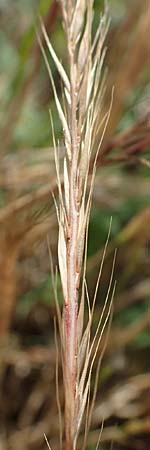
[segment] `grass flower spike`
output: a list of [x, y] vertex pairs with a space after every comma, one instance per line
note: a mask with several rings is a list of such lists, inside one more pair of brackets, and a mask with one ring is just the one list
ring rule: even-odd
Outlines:
[[[41, 44], [43, 54], [47, 67], [61, 124], [63, 129], [65, 152], [63, 167], [64, 183], [64, 190], [62, 186], [59, 165], [58, 149], [53, 130], [53, 136], [57, 176], [59, 192], [59, 206], [57, 210], [59, 227], [58, 250], [58, 260], [64, 300], [63, 315], [59, 317], [65, 396], [65, 450], [75, 450], [83, 417], [88, 408], [91, 373], [101, 337], [110, 315], [111, 304], [106, 319], [105, 314], [108, 297], [94, 338], [92, 342], [90, 336], [94, 304], [92, 310], [89, 303], [85, 274], [88, 225], [97, 156], [109, 117], [110, 111], [104, 116], [103, 127], [99, 120], [104, 91], [104, 79], [102, 75], [102, 68], [105, 55], [104, 42], [109, 23], [106, 12], [101, 18], [95, 36], [92, 31], [93, 17], [93, 0], [60, 0], [61, 5], [64, 29], [67, 40], [68, 66], [68, 75], [59, 60], [51, 44], [43, 23], [41, 23], [42, 31], [50, 54], [58, 70], [63, 86], [64, 102], [63, 107], [59, 99], [51, 70], [44, 48]], [[85, 299], [88, 303], [89, 309], [89, 319], [84, 330], [84, 305]], [[92, 151], [95, 155], [94, 163], [90, 177], [90, 188], [89, 185], [89, 173]], [[100, 127], [103, 129], [100, 142], [96, 149], [97, 137]]]

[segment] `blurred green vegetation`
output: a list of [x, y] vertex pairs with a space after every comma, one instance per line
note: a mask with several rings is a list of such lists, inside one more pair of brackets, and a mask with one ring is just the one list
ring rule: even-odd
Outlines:
[[[0, 243], [2, 275], [0, 279], [1, 317], [6, 313], [6, 322], [1, 325], [2, 335], [8, 329], [11, 336], [17, 337], [17, 350], [41, 346], [54, 348], [53, 325], [53, 318], [56, 313], [46, 238], [48, 233], [55, 268], [57, 261], [57, 223], [54, 206], [49, 195], [55, 178], [49, 108], [52, 113], [56, 136], [61, 146], [63, 136], [53, 97], [52, 90], [37, 41], [36, 32], [38, 25], [37, 15], [39, 11], [45, 21], [50, 38], [55, 50], [67, 68], [66, 45], [58, 2], [50, 0], [0, 0], [0, 127], [1, 138], [0, 151], [1, 160], [0, 179], [0, 220], [1, 236]], [[130, 377], [147, 373], [148, 350], [150, 346], [148, 323], [150, 292], [149, 278], [150, 274], [150, 207], [149, 202], [150, 182], [149, 175], [150, 171], [149, 68], [147, 33], [147, 3], [139, 1], [109, 0], [111, 23], [106, 42], [107, 47], [106, 64], [108, 71], [106, 82], [106, 97], [104, 101], [104, 110], [110, 102], [112, 86], [115, 85], [114, 103], [110, 120], [104, 141], [102, 151], [110, 149], [98, 164], [89, 229], [87, 279], [90, 294], [92, 298], [103, 250], [107, 237], [111, 216], [112, 218], [111, 233], [97, 301], [95, 320], [96, 325], [105, 298], [110, 276], [114, 251], [117, 247], [117, 254], [114, 277], [117, 281], [112, 328], [108, 349], [100, 377], [104, 399], [118, 385], [123, 381], [127, 384]], [[9, 436], [4, 448], [8, 450], [13, 427], [23, 430], [26, 425], [25, 419], [19, 419], [20, 410], [24, 408], [25, 400], [16, 407], [16, 412], [9, 407], [9, 394], [6, 388], [6, 407], [3, 420], [2, 433]], [[147, 450], [147, 433], [143, 427], [143, 431], [127, 435], [126, 448]], [[139, 390], [138, 404], [139, 410], [125, 420], [141, 419], [141, 428], [147, 412], [144, 411], [145, 392]], [[124, 427], [124, 419], [116, 411], [106, 415], [106, 426]], [[1, 383], [5, 386], [9, 370], [13, 372], [16, 363], [11, 356], [3, 373], [5, 379]], [[99, 14], [103, 9], [104, 1], [96, 0], [95, 11], [94, 30], [97, 25]], [[51, 66], [57, 90], [61, 98], [61, 85], [55, 66], [51, 60]], [[37, 371], [40, 380], [43, 380], [43, 369], [48, 363], [40, 362]], [[18, 369], [19, 387], [28, 376]], [[30, 377], [27, 382], [30, 393], [35, 386]], [[116, 439], [116, 449], [122, 449], [124, 441]], [[62, 300], [59, 276], [58, 274], [58, 292], [61, 306]], [[108, 441], [108, 447], [102, 444], [101, 450], [109, 449], [112, 436]], [[35, 411], [36, 425], [42, 414]], [[35, 201], [24, 196], [36, 193]], [[23, 449], [35, 448], [26, 443]], [[37, 449], [44, 448], [40, 440]], [[10, 379], [13, 391], [15, 381]], [[102, 402], [100, 392], [97, 402]], [[0, 404], [5, 400], [2, 393]], [[93, 450], [95, 446], [89, 445], [88, 449]], [[33, 361], [33, 380], [35, 367]], [[54, 398], [54, 390], [52, 386], [52, 394]], [[140, 445], [136, 446], [138, 438]]]

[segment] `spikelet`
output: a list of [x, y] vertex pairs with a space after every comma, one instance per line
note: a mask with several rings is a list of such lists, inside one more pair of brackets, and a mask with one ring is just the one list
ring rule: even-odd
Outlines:
[[[41, 24], [43, 34], [51, 57], [55, 64], [61, 79], [63, 87], [64, 101], [63, 107], [58, 96], [48, 59], [40, 41], [40, 43], [52, 86], [57, 110], [62, 126], [64, 136], [65, 152], [63, 168], [64, 186], [63, 192], [60, 180], [58, 154], [54, 137], [55, 158], [59, 192], [60, 206], [57, 210], [59, 227], [58, 248], [58, 256], [59, 268], [64, 300], [63, 315], [61, 319], [59, 314], [59, 329], [62, 325], [61, 334], [63, 358], [63, 371], [65, 395], [65, 450], [76, 450], [78, 436], [85, 411], [88, 416], [88, 402], [92, 370], [102, 337], [110, 317], [112, 302], [108, 303], [111, 292], [114, 266], [111, 274], [109, 287], [104, 306], [93, 340], [91, 342], [91, 330], [95, 301], [103, 264], [103, 259], [91, 310], [85, 274], [86, 265], [88, 226], [96, 166], [97, 150], [91, 178], [91, 186], [87, 196], [88, 176], [92, 151], [94, 147], [98, 129], [99, 109], [102, 103], [104, 84], [101, 78], [102, 67], [105, 55], [104, 42], [109, 22], [106, 15], [101, 19], [94, 38], [92, 36], [93, 10], [93, 0], [60, 0], [63, 18], [63, 23], [67, 39], [67, 47], [69, 66], [69, 74], [66, 73], [51, 44], [43, 24]], [[88, 321], [84, 329], [84, 300], [87, 300], [89, 315]], [[109, 118], [111, 107], [104, 119], [101, 141]], [[86, 435], [89, 423], [87, 419]], [[81, 286], [81, 297], [79, 294]]]

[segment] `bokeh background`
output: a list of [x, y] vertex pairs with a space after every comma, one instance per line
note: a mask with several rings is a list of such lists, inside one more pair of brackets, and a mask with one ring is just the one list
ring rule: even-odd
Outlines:
[[[57, 263], [57, 220], [51, 191], [57, 196], [57, 190], [49, 113], [51, 108], [57, 137], [62, 143], [62, 131], [55, 107], [52, 90], [37, 41], [35, 30], [37, 14], [40, 10], [52, 43], [59, 57], [67, 68], [66, 44], [62, 26], [59, 4], [53, 0], [0, 0], [0, 450], [41, 450], [46, 448], [44, 433], [49, 437], [53, 449], [58, 449], [59, 431], [55, 383], [55, 369], [56, 353], [53, 320], [56, 315], [47, 242], [48, 237], [55, 267]], [[107, 51], [105, 64], [107, 68], [106, 87], [102, 115], [109, 108], [112, 88], [115, 87], [112, 112], [99, 157], [90, 222], [87, 273], [87, 279], [91, 300], [93, 294], [102, 255], [112, 217], [111, 234], [97, 298], [93, 327], [97, 324], [108, 287], [115, 249], [117, 249], [114, 277], [117, 282], [112, 323], [100, 373], [98, 393], [91, 428], [88, 439], [88, 450], [94, 450], [102, 420], [104, 425], [101, 441], [101, 450], [113, 448], [118, 449], [148, 450], [150, 439], [150, 376], [149, 367], [150, 353], [149, 314], [150, 284], [150, 84], [150, 5], [149, 0], [108, 0], [111, 22], [106, 41]], [[100, 12], [103, 8], [103, 1], [97, 0], [95, 4], [96, 13], [94, 23], [95, 29]], [[51, 65], [58, 93], [61, 97], [60, 81], [52, 60]], [[63, 410], [64, 403], [61, 368], [59, 368], [59, 381], [61, 404]], [[58, 286], [60, 305], [62, 300], [59, 277]]]

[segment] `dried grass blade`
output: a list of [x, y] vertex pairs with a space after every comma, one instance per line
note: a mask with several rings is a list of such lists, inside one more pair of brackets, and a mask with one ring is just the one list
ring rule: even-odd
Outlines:
[[59, 388], [58, 370], [58, 364], [59, 358], [58, 360], [59, 353], [59, 349], [57, 335], [56, 321], [54, 318], [54, 326], [55, 338], [56, 356], [56, 398], [58, 410], [59, 421], [59, 425], [60, 441], [60, 450], [62, 450], [62, 417], [60, 401]]
[[116, 250], [115, 252], [113, 262], [111, 273], [109, 284], [107, 292], [106, 297], [102, 311], [98, 325], [92, 342], [90, 351], [92, 352], [97, 336], [103, 319], [106, 309], [110, 293], [112, 285], [113, 278], [114, 272], [115, 263], [116, 257]]
[[49, 450], [52, 450], [47, 438], [46, 434], [44, 432], [44, 437]]
[[77, 424], [77, 437], [79, 432], [79, 431], [83, 417], [84, 413], [87, 400], [88, 393], [90, 386], [90, 380], [88, 377], [88, 381], [87, 381], [85, 389], [82, 397], [80, 411], [79, 409], [79, 414]]
[[101, 332], [99, 336], [98, 340], [94, 354], [91, 364], [91, 370], [92, 370], [95, 360], [98, 350], [103, 334], [109, 318], [111, 313], [113, 301], [116, 287], [116, 283], [115, 281], [113, 290], [110, 303], [107, 315], [104, 322]]
[[96, 284], [96, 288], [95, 289], [93, 302], [92, 309], [92, 313], [91, 311], [92, 316], [93, 316], [97, 294], [100, 282], [101, 277], [104, 264], [106, 254], [109, 241], [110, 237], [112, 222], [112, 218], [111, 216], [109, 227], [107, 238], [105, 243], [104, 250], [102, 255], [102, 259], [100, 265], [98, 276]]
[[[63, 348], [62, 330], [62, 324], [61, 313], [58, 299], [57, 292], [57, 284], [55, 281], [54, 271], [53, 264], [52, 256], [51, 252], [50, 245], [48, 238], [47, 237], [47, 242], [49, 255], [50, 263], [50, 267], [52, 279], [52, 283], [54, 294], [56, 307], [58, 322], [60, 336], [61, 342], [61, 347]], [[56, 280], [57, 282], [57, 272], [56, 274]]]
[[[55, 138], [54, 128], [53, 121], [51, 113], [49, 110], [50, 114], [51, 127], [52, 133], [53, 143], [54, 149], [55, 163], [57, 179], [58, 188], [59, 194], [59, 198], [60, 202], [63, 212], [65, 220], [65, 224], [67, 228], [68, 226], [68, 224], [66, 212], [63, 199], [61, 183], [60, 173], [59, 166], [59, 158], [58, 156], [56, 143]], [[58, 218], [58, 213], [57, 216]], [[58, 222], [59, 224], [59, 219]]]
[[83, 26], [85, 10], [86, 10], [86, 4], [87, 0], [77, 0], [74, 12], [70, 29], [71, 39], [77, 43], [80, 37]]
[[61, 104], [59, 100], [55, 86], [54, 80], [52, 74], [49, 63], [47, 58], [46, 53], [42, 44], [41, 40], [38, 35], [38, 39], [39, 43], [43, 56], [48, 72], [51, 82], [53, 90], [55, 101], [57, 109], [62, 125], [64, 133], [65, 138], [65, 142], [68, 155], [68, 158], [71, 159], [71, 153], [70, 149], [71, 141], [70, 132], [68, 126], [67, 121], [65, 117], [64, 112], [62, 108]]
[[58, 242], [58, 256], [60, 273], [63, 291], [64, 298], [67, 303], [67, 253], [65, 236], [64, 231], [64, 223], [63, 214], [61, 210], [60, 215], [59, 233]]
[[64, 187], [65, 197], [65, 201], [67, 213], [68, 217], [69, 215], [69, 200], [70, 196], [69, 191], [69, 179], [68, 175], [67, 162], [65, 157], [64, 159]]
[[104, 426], [104, 421], [103, 419], [102, 423], [99, 435], [98, 440], [96, 445], [96, 449], [94, 450], [98, 450], [99, 448], [99, 447], [101, 440], [103, 430]]
[[41, 18], [40, 19], [41, 27], [46, 43], [50, 53], [54, 61], [58, 71], [61, 77], [68, 92], [69, 94], [70, 90], [70, 83], [67, 75], [64, 69], [64, 68], [58, 58], [52, 46], [49, 38], [47, 33], [43, 22]]
[[91, 423], [93, 411], [95, 403], [97, 391], [99, 378], [99, 374], [103, 358], [107, 345], [109, 337], [111, 324], [112, 323], [113, 311], [113, 307], [112, 307], [107, 329], [106, 336], [102, 350], [100, 356], [97, 367], [96, 372], [96, 374], [94, 388], [93, 396], [91, 402], [88, 419], [88, 426], [87, 430], [89, 431]]

